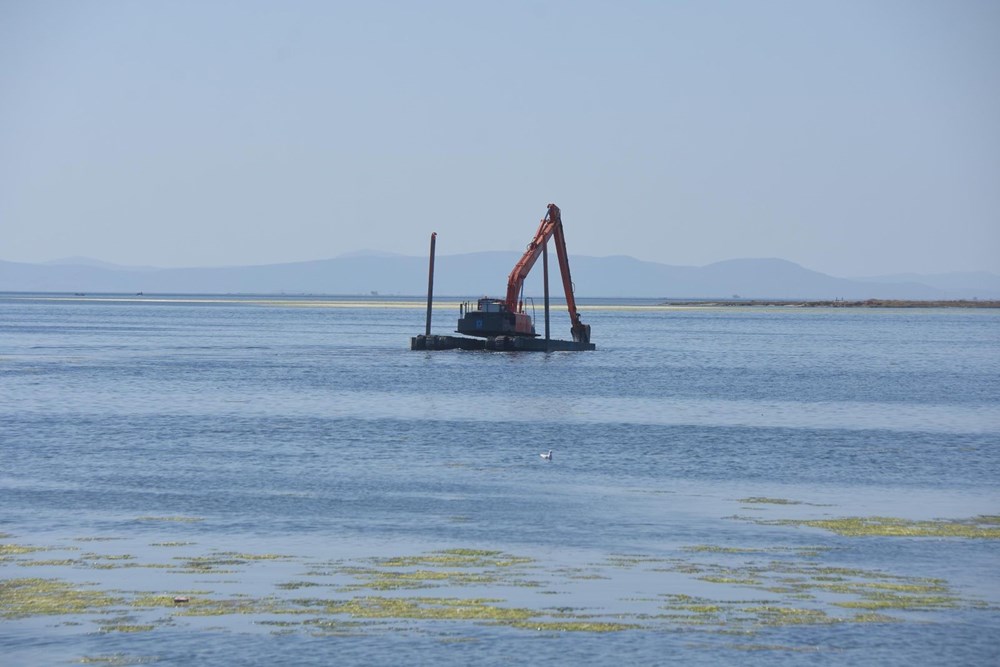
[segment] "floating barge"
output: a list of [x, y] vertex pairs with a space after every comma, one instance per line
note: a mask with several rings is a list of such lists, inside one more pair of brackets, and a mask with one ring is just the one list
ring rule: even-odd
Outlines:
[[[542, 220], [535, 236], [509, 276], [506, 299], [481, 298], [477, 302], [474, 310], [470, 304], [463, 304], [456, 332], [466, 336], [431, 335], [431, 327], [436, 233], [431, 234], [426, 324], [425, 333], [411, 338], [411, 350], [454, 350], [521, 351], [579, 351], [596, 350], [596, 345], [590, 342], [591, 326], [582, 323], [576, 306], [562, 226], [560, 209], [554, 204], [549, 204], [546, 216]], [[550, 335], [549, 318], [550, 313], [547, 244], [551, 237], [555, 242], [571, 325], [572, 340], [553, 339]], [[543, 269], [545, 329], [544, 337], [538, 335], [531, 317], [524, 309], [523, 282], [540, 255], [543, 260]]]

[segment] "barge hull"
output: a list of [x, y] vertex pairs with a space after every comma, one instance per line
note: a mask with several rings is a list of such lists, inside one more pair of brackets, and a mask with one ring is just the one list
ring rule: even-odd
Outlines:
[[473, 338], [445, 335], [419, 335], [411, 338], [411, 350], [451, 350], [455, 349], [468, 350], [507, 351], [575, 351], [596, 350], [596, 344], [564, 340], [537, 338], [522, 336], [498, 336], [483, 338]]

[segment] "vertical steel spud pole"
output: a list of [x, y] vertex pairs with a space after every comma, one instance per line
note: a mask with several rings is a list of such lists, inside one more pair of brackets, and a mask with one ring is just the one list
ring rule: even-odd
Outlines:
[[546, 351], [548, 351], [548, 342], [550, 339], [550, 307], [549, 286], [547, 240], [543, 244], [543, 273], [544, 295], [544, 323], [545, 329]]
[[432, 309], [433, 293], [435, 253], [436, 237], [436, 232], [432, 232], [430, 239], [429, 274], [428, 281], [427, 307], [426, 318], [425, 336], [430, 336], [431, 332]]

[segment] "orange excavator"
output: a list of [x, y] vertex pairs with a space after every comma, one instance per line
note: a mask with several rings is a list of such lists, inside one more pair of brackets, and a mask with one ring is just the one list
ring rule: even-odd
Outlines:
[[504, 300], [488, 298], [479, 299], [474, 310], [463, 305], [457, 331], [462, 334], [479, 337], [514, 336], [537, 337], [530, 315], [525, 312], [522, 295], [523, 283], [542, 252], [550, 238], [554, 238], [571, 326], [572, 340], [578, 343], [590, 343], [590, 325], [583, 324], [576, 307], [560, 211], [556, 204], [549, 204], [546, 216], [542, 220], [533, 239], [509, 276], [506, 296]]

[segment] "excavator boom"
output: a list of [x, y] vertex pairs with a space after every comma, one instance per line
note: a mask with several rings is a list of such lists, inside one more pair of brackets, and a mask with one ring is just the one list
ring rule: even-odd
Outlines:
[[546, 216], [541, 221], [535, 236], [529, 244], [527, 249], [510, 274], [505, 302], [507, 308], [513, 312], [523, 312], [523, 305], [518, 301], [524, 282], [549, 239], [553, 237], [558, 258], [564, 291], [571, 322], [571, 333], [575, 342], [589, 342], [589, 326], [582, 323], [576, 306], [568, 258], [559, 207], [554, 204], [549, 204]]
[[[542, 252], [544, 246], [560, 223], [559, 209], [550, 203], [547, 215], [541, 221], [538, 229], [534, 237], [527, 247], [526, 251], [515, 265], [509, 276], [505, 304], [509, 310], [516, 312], [521, 310], [518, 302], [524, 282]], [[552, 214], [555, 208], [555, 215]]]

